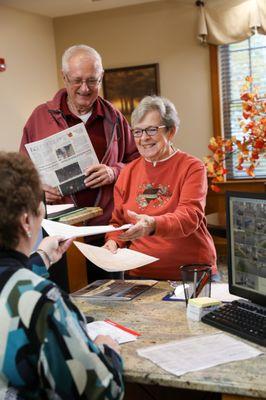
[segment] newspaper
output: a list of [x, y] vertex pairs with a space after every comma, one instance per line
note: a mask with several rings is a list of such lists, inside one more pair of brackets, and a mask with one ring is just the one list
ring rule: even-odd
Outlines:
[[84, 172], [90, 165], [99, 164], [96, 154], [83, 122], [72, 127], [55, 134], [47, 138], [27, 144], [25, 146], [31, 159], [37, 168], [43, 183], [53, 187], [57, 187], [62, 195], [72, 194], [81, 190], [85, 189], [84, 179], [85, 177]]

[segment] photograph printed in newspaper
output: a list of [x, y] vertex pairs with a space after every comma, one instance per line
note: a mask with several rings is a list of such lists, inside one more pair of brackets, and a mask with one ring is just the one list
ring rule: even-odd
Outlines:
[[99, 163], [94, 149], [83, 122], [74, 126], [41, 140], [26, 144], [25, 146], [31, 159], [37, 168], [43, 183], [53, 187], [57, 187], [62, 195], [72, 194], [81, 190], [85, 189], [84, 180], [85, 177], [84, 172], [89, 166]]

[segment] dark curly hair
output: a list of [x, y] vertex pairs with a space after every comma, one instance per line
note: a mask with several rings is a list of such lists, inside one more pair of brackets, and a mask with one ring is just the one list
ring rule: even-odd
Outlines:
[[15, 152], [0, 152], [0, 247], [8, 249], [15, 249], [18, 245], [20, 236], [24, 234], [20, 224], [20, 218], [23, 212], [29, 212], [36, 216], [39, 214], [39, 204], [43, 197], [43, 193], [38, 173], [30, 159], [23, 155]]

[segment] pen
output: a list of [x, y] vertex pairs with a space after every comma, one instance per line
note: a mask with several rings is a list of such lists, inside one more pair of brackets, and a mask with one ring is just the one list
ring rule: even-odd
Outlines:
[[196, 294], [197, 280], [197, 271], [198, 270], [194, 269], [194, 277], [193, 288], [193, 292], [191, 297], [193, 298], [198, 296]]
[[208, 272], [204, 271], [197, 285], [196, 290], [196, 296], [194, 297], [198, 297], [204, 287], [208, 282], [209, 278], [209, 276]]

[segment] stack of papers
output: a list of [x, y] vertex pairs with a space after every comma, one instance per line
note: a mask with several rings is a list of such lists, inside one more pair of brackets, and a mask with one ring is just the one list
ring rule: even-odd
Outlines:
[[120, 344], [136, 340], [138, 336], [141, 335], [137, 332], [132, 330], [124, 326], [107, 319], [108, 320], [102, 321], [97, 321], [87, 324], [87, 332], [90, 338], [93, 340], [100, 334], [103, 335], [108, 335], [112, 337], [116, 341]]

